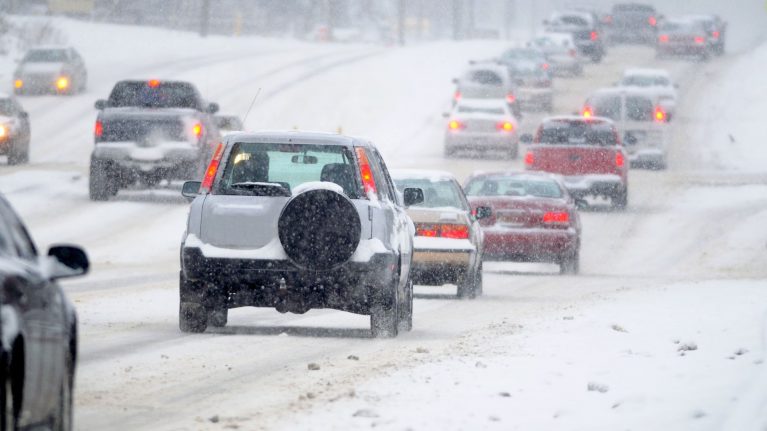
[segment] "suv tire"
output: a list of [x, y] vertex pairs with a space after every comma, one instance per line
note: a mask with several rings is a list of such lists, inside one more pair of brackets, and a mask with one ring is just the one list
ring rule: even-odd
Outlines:
[[567, 274], [574, 275], [579, 273], [579, 266], [580, 262], [579, 255], [580, 254], [577, 249], [575, 252], [569, 255], [564, 256], [561, 260], [560, 265], [560, 274]]
[[381, 303], [374, 304], [371, 308], [370, 315], [371, 331], [373, 338], [393, 338], [397, 336], [400, 317], [399, 310], [399, 303], [397, 283], [398, 279], [385, 288], [390, 291], [387, 292], [388, 298]]
[[477, 289], [478, 285], [477, 280], [477, 270], [471, 270], [459, 279], [457, 289], [457, 296], [460, 298], [465, 298], [472, 299], [476, 298], [477, 294]]
[[107, 164], [101, 161], [91, 159], [91, 165], [90, 163], [89, 186], [89, 196], [91, 200], [98, 201], [105, 201], [110, 197], [115, 195], [119, 189], [116, 178], [110, 174]]
[[180, 275], [179, 288], [180, 305], [179, 308], [179, 327], [182, 332], [199, 333], [203, 332], [207, 329], [208, 323], [208, 314], [203, 300], [204, 292], [202, 283], [187, 280], [183, 273]]
[[612, 197], [612, 207], [618, 210], [623, 210], [627, 207], [628, 203], [628, 189], [624, 189]]
[[400, 309], [400, 317], [398, 329], [400, 331], [411, 331], [413, 327], [413, 282], [410, 278], [406, 286], [405, 297], [403, 303], [403, 305]]

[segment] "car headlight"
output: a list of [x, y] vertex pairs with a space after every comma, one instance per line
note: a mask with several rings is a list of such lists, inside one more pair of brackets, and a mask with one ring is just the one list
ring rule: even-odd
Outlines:
[[0, 124], [0, 139], [4, 139], [8, 137], [10, 135], [10, 131], [11, 131], [10, 125], [6, 124]]
[[23, 87], [24, 86], [24, 82], [22, 79], [18, 78], [14, 80], [14, 87], [17, 89], [19, 89]]

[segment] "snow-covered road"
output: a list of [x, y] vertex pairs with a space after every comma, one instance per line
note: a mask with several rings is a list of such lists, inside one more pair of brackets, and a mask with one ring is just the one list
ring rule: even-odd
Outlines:
[[[428, 43], [404, 48], [383, 48], [349, 44], [325, 46], [272, 40], [210, 38], [204, 40], [182, 33], [61, 21], [70, 41], [81, 49], [92, 72], [88, 93], [70, 98], [24, 97], [33, 127], [32, 165], [0, 169], [0, 189], [26, 220], [40, 247], [63, 240], [85, 245], [95, 265], [92, 276], [66, 284], [80, 314], [80, 360], [76, 388], [76, 427], [83, 430], [276, 429], [615, 429], [765, 429], [767, 368], [767, 227], [767, 152], [758, 114], [767, 112], [767, 77], [751, 72], [767, 66], [767, 45], [705, 64], [655, 60], [650, 48], [617, 46], [600, 66], [589, 65], [583, 78], [557, 81], [556, 112], [576, 111], [589, 92], [615, 82], [625, 66], [667, 67], [683, 87], [668, 171], [631, 171], [629, 208], [625, 213], [583, 212], [584, 231], [581, 276], [559, 276], [554, 266], [492, 263], [485, 266], [485, 296], [475, 301], [456, 301], [450, 289], [416, 287], [415, 330], [392, 340], [370, 340], [367, 317], [319, 309], [300, 316], [259, 309], [231, 310], [229, 326], [199, 335], [180, 334], [177, 327], [178, 247], [187, 207], [174, 190], [123, 193], [109, 203], [91, 203], [87, 198], [87, 171], [96, 98], [103, 98], [116, 79], [138, 76], [192, 80], [227, 112], [244, 113], [259, 88], [263, 90], [247, 122], [248, 128], [291, 128], [337, 130], [374, 139], [391, 167], [446, 168], [462, 178], [477, 169], [521, 168], [520, 162], [442, 158], [443, 112], [452, 90], [451, 80], [468, 59], [493, 56], [505, 46], [497, 42]], [[749, 111], [722, 109], [724, 99], [730, 107], [749, 102]], [[541, 115], [527, 115], [523, 127], [532, 128]], [[119, 50], [136, 53], [128, 65]], [[108, 42], [116, 49], [102, 52]]]

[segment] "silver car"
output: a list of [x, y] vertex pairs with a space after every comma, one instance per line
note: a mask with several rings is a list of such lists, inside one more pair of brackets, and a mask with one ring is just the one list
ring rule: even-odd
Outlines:
[[370, 142], [339, 135], [301, 132], [232, 133], [217, 147], [202, 182], [186, 182], [182, 193], [192, 200], [187, 227], [181, 246], [180, 303], [179, 324], [183, 332], [202, 332], [209, 326], [226, 326], [228, 309], [243, 306], [270, 307], [282, 312], [304, 313], [310, 309], [329, 308], [370, 316], [372, 334], [376, 337], [391, 337], [412, 328], [412, 282], [410, 274], [415, 228], [404, 206], [423, 202], [423, 192], [419, 189], [405, 189], [402, 194], [397, 191], [378, 151]]
[[447, 129], [444, 144], [444, 153], [446, 157], [452, 157], [457, 151], [466, 150], [476, 153], [499, 152], [508, 158], [514, 159], [518, 156], [519, 142], [518, 122], [504, 101], [491, 99], [466, 99], [459, 102], [450, 113], [445, 114], [448, 119]]

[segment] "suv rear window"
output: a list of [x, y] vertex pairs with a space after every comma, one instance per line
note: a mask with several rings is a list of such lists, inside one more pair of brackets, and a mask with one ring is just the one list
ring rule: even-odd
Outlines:
[[169, 82], [150, 85], [150, 82], [132, 81], [130, 82], [120, 82], [115, 85], [109, 97], [108, 103], [109, 107], [137, 107], [160, 108], [188, 108], [200, 110], [199, 96], [195, 88], [190, 83], [176, 82]]
[[184, 127], [184, 122], [180, 119], [175, 118], [167, 119], [144, 119], [110, 119], [102, 122], [102, 133], [98, 140], [100, 142], [122, 142], [129, 141], [136, 142], [189, 141], [193, 140], [192, 131], [193, 126], [191, 125], [187, 128]]
[[245, 195], [288, 196], [296, 186], [309, 182], [327, 181], [340, 185], [349, 198], [356, 199], [360, 197], [360, 189], [354, 157], [348, 148], [341, 145], [236, 143], [233, 148], [222, 177], [217, 186], [217, 193], [235, 195]]
[[653, 110], [654, 106], [651, 100], [643, 97], [626, 97], [626, 118], [630, 121], [642, 121], [644, 122], [653, 120]]
[[618, 145], [617, 135], [613, 125], [603, 122], [579, 121], [551, 121], [543, 124], [539, 130], [538, 142], [542, 144], [563, 145], [590, 145], [609, 146]]
[[492, 71], [482, 70], [471, 72], [469, 79], [472, 82], [483, 85], [498, 86], [503, 85], [503, 81], [501, 77], [496, 73]]

